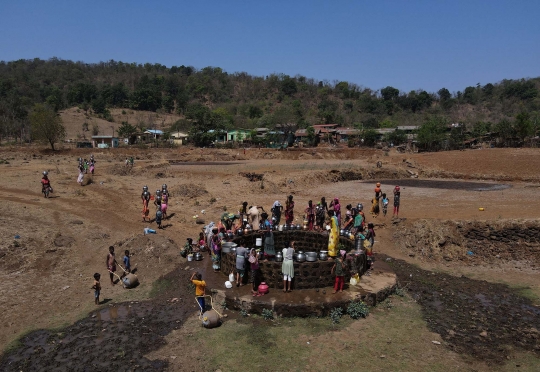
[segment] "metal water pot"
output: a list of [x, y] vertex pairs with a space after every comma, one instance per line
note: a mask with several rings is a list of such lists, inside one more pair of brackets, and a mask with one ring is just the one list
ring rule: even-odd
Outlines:
[[275, 256], [275, 261], [278, 262], [283, 262], [283, 254], [281, 252], [277, 252]]
[[201, 261], [203, 258], [202, 254], [200, 252], [196, 252], [194, 256], [195, 260], [197, 261]]
[[300, 250], [296, 256], [296, 261], [299, 262], [305, 262], [306, 260], [306, 255], [301, 251]]
[[363, 249], [363, 243], [364, 239], [363, 239], [358, 236], [356, 236], [355, 239], [355, 250], [358, 251]]
[[319, 259], [322, 261], [326, 261], [328, 258], [328, 251], [320, 251], [319, 254]]

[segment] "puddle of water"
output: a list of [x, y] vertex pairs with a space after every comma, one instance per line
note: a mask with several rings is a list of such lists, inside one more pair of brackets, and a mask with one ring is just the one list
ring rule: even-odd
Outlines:
[[[512, 187], [511, 185], [494, 183], [480, 182], [452, 181], [444, 180], [422, 179], [398, 179], [394, 180], [382, 180], [380, 181], [383, 186], [390, 185], [398, 185], [401, 187], [414, 187], [440, 189], [453, 190], [476, 191], [495, 191], [507, 189]], [[371, 179], [370, 181], [362, 181], [365, 183], [374, 183]]]

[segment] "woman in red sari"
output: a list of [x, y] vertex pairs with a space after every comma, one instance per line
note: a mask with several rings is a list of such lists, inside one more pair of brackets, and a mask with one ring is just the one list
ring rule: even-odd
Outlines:
[[285, 208], [285, 212], [286, 224], [292, 224], [294, 219], [294, 205], [293, 196], [291, 195], [289, 195], [287, 200]]

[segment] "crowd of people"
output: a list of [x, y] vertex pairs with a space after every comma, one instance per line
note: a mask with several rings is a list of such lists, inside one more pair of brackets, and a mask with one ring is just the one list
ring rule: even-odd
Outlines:
[[92, 154], [89, 161], [86, 159], [78, 158], [78, 176], [77, 181], [82, 187], [83, 185], [84, 175], [88, 173], [89, 170], [92, 175], [94, 174], [95, 166], [96, 160], [95, 162], [94, 155]]
[[155, 195], [151, 195], [151, 194], [148, 190], [148, 186], [143, 186], [141, 197], [142, 202], [143, 206], [142, 213], [142, 222], [152, 222], [149, 216], [150, 210], [150, 201], [152, 201], [156, 209], [154, 222], [155, 221], [159, 229], [163, 229], [162, 222], [168, 218], [167, 212], [169, 201], [170, 195], [166, 184], [163, 184], [160, 189], [156, 189]]
[[[295, 220], [295, 203], [293, 195], [288, 195], [284, 206], [277, 200], [272, 204], [269, 215], [263, 207], [243, 202], [238, 213], [223, 213], [218, 223], [206, 225], [196, 242], [189, 237], [181, 252], [184, 257], [196, 251], [209, 252], [214, 271], [218, 272], [221, 267], [221, 244], [227, 242], [248, 231], [261, 235], [263, 244], [261, 248], [264, 260], [272, 260], [276, 254], [273, 231], [278, 230], [284, 213], [285, 225], [292, 225]], [[368, 257], [368, 266], [373, 269], [373, 248], [376, 236], [374, 222], [367, 223], [362, 203], [346, 205], [344, 217], [339, 198], [335, 197], [328, 203], [323, 196], [316, 205], [309, 199], [303, 215], [303, 229], [311, 231], [328, 231], [328, 256], [335, 261], [332, 271], [336, 276], [334, 293], [343, 289], [343, 274], [346, 267], [345, 251], [339, 249], [339, 235], [353, 236], [359, 240]], [[244, 240], [240, 238], [236, 253], [236, 286], [242, 286], [249, 268], [253, 296], [259, 296], [258, 287], [260, 280], [258, 251], [246, 248]], [[293, 265], [294, 242], [287, 242], [282, 250], [283, 259], [282, 270], [284, 277], [284, 292], [290, 292], [294, 271]], [[389, 201], [387, 194], [382, 192], [380, 183], [376, 183], [370, 216], [374, 219], [382, 213], [386, 217]], [[399, 216], [400, 196], [400, 186], [395, 186], [393, 190], [394, 206], [392, 218]]]

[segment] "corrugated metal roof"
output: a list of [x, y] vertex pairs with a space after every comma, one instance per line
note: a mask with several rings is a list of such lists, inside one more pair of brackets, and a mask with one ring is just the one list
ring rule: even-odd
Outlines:
[[418, 126], [416, 126], [412, 125], [413, 126], [397, 126], [397, 130], [416, 130], [420, 127]]
[[163, 131], [159, 130], [148, 129], [144, 132], [146, 133], [158, 135], [163, 135]]
[[338, 124], [320, 124], [316, 125], [313, 125], [314, 128], [336, 128], [340, 125]]

